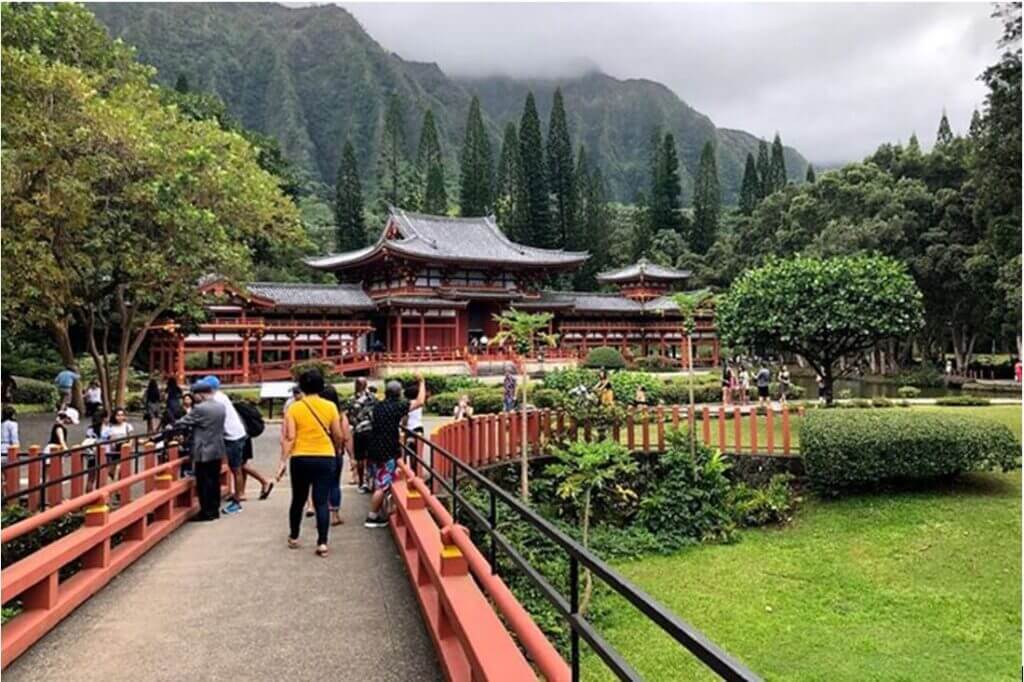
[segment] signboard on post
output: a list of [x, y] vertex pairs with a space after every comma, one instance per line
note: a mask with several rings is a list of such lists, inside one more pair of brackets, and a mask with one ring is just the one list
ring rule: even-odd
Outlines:
[[273, 407], [275, 399], [280, 399], [284, 401], [292, 397], [292, 389], [296, 385], [294, 381], [276, 381], [272, 382], [263, 382], [260, 386], [260, 401], [266, 400], [268, 403], [268, 418], [273, 418]]

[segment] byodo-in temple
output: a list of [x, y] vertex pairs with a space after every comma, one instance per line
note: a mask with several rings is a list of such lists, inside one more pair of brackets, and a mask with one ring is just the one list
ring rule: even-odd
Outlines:
[[[507, 361], [556, 364], [571, 363], [595, 346], [613, 346], [628, 356], [656, 354], [682, 364], [688, 354], [672, 292], [684, 288], [689, 272], [641, 261], [597, 276], [613, 292], [548, 291], [543, 283], [582, 266], [588, 253], [542, 249], [514, 243], [505, 236], [492, 217], [460, 218], [419, 214], [393, 208], [376, 242], [359, 250], [307, 260], [309, 267], [336, 275], [337, 284], [308, 284], [253, 282], [242, 287], [212, 276], [200, 283], [208, 319], [190, 327], [168, 319], [154, 325], [149, 347], [150, 369], [183, 381], [215, 371], [226, 383], [249, 383], [286, 378], [295, 362], [316, 358], [331, 363], [339, 373], [373, 372], [383, 374], [415, 368], [470, 373], [497, 371]], [[551, 330], [559, 341], [556, 348], [544, 348], [536, 358], [521, 358], [491, 343], [499, 329], [495, 315], [509, 308], [552, 313]], [[719, 349], [711, 310], [698, 310], [693, 352], [695, 365], [718, 365]]]

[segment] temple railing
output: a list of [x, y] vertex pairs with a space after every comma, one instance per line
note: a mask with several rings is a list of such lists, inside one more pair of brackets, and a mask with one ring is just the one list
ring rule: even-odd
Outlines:
[[[549, 410], [530, 410], [523, 430], [520, 415], [495, 415], [445, 424], [428, 440], [412, 432], [406, 432], [405, 461], [400, 464], [400, 480], [394, 487], [397, 514], [392, 517], [391, 528], [404, 555], [440, 659], [450, 680], [491, 679], [493, 670], [505, 670], [500, 679], [536, 679], [536, 673], [522, 671], [527, 660], [546, 680], [581, 680], [582, 640], [619, 679], [638, 680], [642, 677], [579, 611], [583, 571], [587, 571], [701, 661], [711, 671], [726, 680], [758, 680], [758, 676], [540, 515], [476, 470], [490, 463], [516, 458], [524, 436], [531, 455], [542, 454], [547, 438], [580, 436], [563, 416], [553, 418]], [[502, 580], [499, 553], [527, 578], [571, 629], [568, 662], [561, 656]], [[499, 518], [508, 521], [509, 514], [538, 533], [566, 556], [569, 567], [569, 594], [562, 594], [513, 545], [499, 527]], [[486, 554], [474, 544], [467, 529], [458, 523], [464, 517], [488, 538]], [[488, 502], [483, 510], [465, 496], [465, 482], [471, 482]], [[457, 599], [449, 595], [457, 586], [445, 583], [445, 575], [462, 579], [458, 586], [468, 591]], [[441, 492], [447, 497], [448, 508], [435, 496]], [[513, 632], [523, 650], [514, 652]], [[501, 628], [495, 625], [495, 610], [501, 617]], [[410, 521], [413, 512], [420, 515], [420, 521]], [[468, 571], [476, 582], [464, 580]]]

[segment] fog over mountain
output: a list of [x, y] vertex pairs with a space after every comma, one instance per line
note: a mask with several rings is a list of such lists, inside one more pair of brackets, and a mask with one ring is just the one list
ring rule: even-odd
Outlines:
[[976, 76], [995, 58], [1000, 23], [989, 18], [992, 9], [989, 3], [825, 4], [399, 4], [342, 3], [384, 47], [410, 60], [433, 62], [454, 77], [510, 76], [516, 78], [563, 78], [597, 70], [618, 78], [642, 78], [662, 82], [694, 108], [708, 115], [718, 127], [739, 128], [769, 139], [778, 129], [785, 141], [821, 165], [863, 158], [883, 141], [906, 140], [915, 131], [927, 149], [944, 108], [955, 130], [966, 130], [972, 110], [984, 99], [984, 88]]

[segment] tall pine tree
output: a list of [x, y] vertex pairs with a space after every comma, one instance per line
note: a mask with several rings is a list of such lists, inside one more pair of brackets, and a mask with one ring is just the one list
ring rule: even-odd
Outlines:
[[[690, 237], [690, 249], [699, 254], [705, 254], [713, 243], [717, 235], [719, 218], [721, 209], [721, 195], [713, 142], [707, 141], [702, 150], [694, 192], [694, 219]], [[752, 161], [748, 157], [748, 164]]]
[[777, 132], [773, 141], [771, 150], [770, 173], [770, 186], [772, 192], [778, 191], [784, 188], [787, 183], [787, 176], [784, 155], [784, 149], [779, 135]]
[[650, 201], [648, 210], [651, 230], [655, 233], [665, 229], [680, 232], [682, 227], [680, 198], [681, 186], [679, 171], [679, 163], [674, 138], [671, 133], [666, 133], [662, 139], [653, 164], [653, 172]]
[[[444, 187], [444, 175], [443, 160], [439, 137], [432, 109], [427, 109], [423, 118], [420, 134], [416, 160], [417, 184], [417, 192], [420, 198], [420, 209], [428, 213], [442, 214], [447, 212], [447, 197]], [[440, 179], [440, 184], [435, 183], [431, 188], [430, 176], [436, 165]]]
[[938, 147], [942, 147], [952, 143], [954, 139], [954, 136], [945, 111], [943, 111], [938, 127], [935, 146]]
[[759, 180], [759, 198], [762, 199], [772, 192], [771, 181], [771, 167], [769, 147], [766, 141], [761, 139], [758, 146], [758, 153], [756, 163], [756, 169]]
[[411, 176], [412, 172], [407, 158], [404, 114], [401, 101], [397, 94], [392, 94], [389, 98], [382, 129], [377, 162], [377, 189], [383, 211], [389, 205], [416, 209], [414, 196], [415, 192]]
[[541, 129], [533, 93], [529, 92], [525, 101], [519, 132], [521, 173], [520, 201], [524, 223], [520, 228], [520, 234], [524, 237], [527, 244], [540, 247], [553, 247], [557, 242], [550, 225], [549, 199]]
[[575, 234], [578, 230], [577, 219], [577, 203], [576, 170], [561, 90], [556, 88], [554, 95], [548, 130], [547, 153], [549, 189], [553, 197], [552, 225], [557, 239], [556, 246], [567, 248], [571, 242], [577, 241]]
[[355, 153], [351, 141], [346, 141], [343, 150], [336, 180], [335, 214], [336, 234], [336, 250], [347, 251], [358, 249], [366, 244], [366, 236], [361, 185]]
[[805, 180], [808, 184], [814, 184], [816, 181], [816, 174], [814, 168], [812, 164], [808, 164]]
[[525, 222], [518, 210], [521, 178], [519, 136], [515, 123], [509, 122], [505, 127], [497, 172], [495, 211], [498, 224], [514, 241], [520, 241], [525, 237], [517, 232], [517, 228]]
[[610, 242], [610, 222], [607, 207], [606, 190], [600, 169], [590, 161], [585, 149], [581, 144], [578, 153], [576, 167], [576, 183], [579, 199], [578, 213], [580, 226], [579, 235], [580, 242], [567, 244], [567, 248], [573, 250], [588, 250], [591, 258], [574, 275], [574, 290], [592, 290], [596, 285], [596, 274], [607, 268]]
[[760, 183], [753, 154], [748, 153], [740, 190], [739, 205], [740, 211], [745, 215], [751, 215], [759, 200], [759, 187]]
[[471, 102], [467, 120], [464, 143], [460, 158], [460, 210], [462, 216], [485, 216], [492, 210], [493, 204], [494, 181], [493, 158], [490, 142], [483, 123], [479, 100], [475, 95]]
[[636, 209], [633, 214], [633, 229], [632, 252], [631, 257], [634, 262], [648, 255], [652, 244], [654, 231], [652, 225], [651, 209], [644, 193], [640, 191], [636, 196], [634, 202]]

